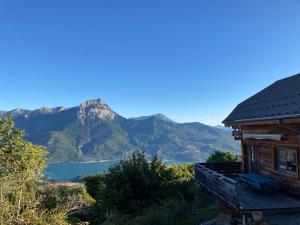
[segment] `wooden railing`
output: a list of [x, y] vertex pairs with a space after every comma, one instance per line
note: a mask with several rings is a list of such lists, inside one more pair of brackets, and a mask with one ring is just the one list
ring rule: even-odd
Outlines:
[[241, 162], [229, 162], [227, 163], [200, 163], [198, 164], [223, 175], [227, 177], [235, 177], [242, 172], [242, 166]]
[[[219, 164], [207, 163], [196, 163], [196, 174], [195, 172], [196, 181], [202, 186], [209, 191], [213, 193], [233, 207], [235, 208], [239, 208], [239, 203], [238, 182], [222, 174], [226, 174], [228, 175], [231, 171], [231, 175], [238, 174], [240, 171], [240, 165], [235, 163], [233, 164], [229, 164], [225, 165], [226, 163]], [[218, 171], [214, 171], [214, 169]]]

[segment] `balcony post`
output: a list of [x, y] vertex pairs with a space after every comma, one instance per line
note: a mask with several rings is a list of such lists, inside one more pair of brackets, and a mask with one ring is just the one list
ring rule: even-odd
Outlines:
[[246, 217], [244, 213], [242, 215], [242, 225], [246, 225]]

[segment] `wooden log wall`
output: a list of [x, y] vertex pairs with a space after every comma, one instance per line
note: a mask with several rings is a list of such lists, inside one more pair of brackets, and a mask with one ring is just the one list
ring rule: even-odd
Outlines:
[[[257, 146], [258, 150], [259, 166], [259, 174], [273, 177], [281, 182], [283, 189], [289, 192], [300, 196], [300, 181], [299, 177], [300, 171], [300, 143], [299, 139], [300, 135], [300, 123], [291, 123], [287, 124], [284, 124], [284, 126], [277, 124], [252, 125], [242, 126], [242, 133], [265, 134], [282, 134], [283, 136], [281, 141], [267, 140], [242, 139], [243, 160], [243, 168], [246, 173], [249, 169], [248, 160], [248, 146], [252, 145]], [[297, 150], [297, 165], [298, 169], [296, 174], [291, 174], [286, 172], [282, 172], [278, 171], [277, 166], [276, 150], [280, 148], [293, 149]]]

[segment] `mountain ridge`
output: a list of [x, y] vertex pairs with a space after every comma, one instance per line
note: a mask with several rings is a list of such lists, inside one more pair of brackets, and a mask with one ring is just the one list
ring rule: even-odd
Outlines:
[[176, 122], [173, 120], [172, 120], [165, 115], [161, 113], [156, 113], [158, 114], [153, 114], [148, 116], [132, 117], [128, 119], [139, 120], [143, 120], [148, 119], [152, 117], [159, 118], [166, 121], [171, 122], [178, 123]]
[[29, 110], [17, 109], [4, 112], [0, 111], [0, 116], [12, 115], [17, 127], [25, 130], [26, 134], [25, 138], [35, 144], [41, 145], [46, 147], [48, 151], [48, 155], [51, 161], [89, 161], [119, 159], [133, 151], [138, 150], [145, 151], [146, 154], [151, 155], [157, 154], [166, 159], [196, 161], [200, 161], [204, 160], [216, 150], [226, 150], [230, 149], [236, 152], [240, 151], [238, 143], [234, 142], [230, 134], [219, 128], [215, 128], [211, 126], [196, 122], [190, 123], [178, 123], [171, 120], [163, 114], [158, 114], [135, 118], [126, 118], [115, 112], [101, 99], [91, 99], [77, 106], [68, 108], [61, 107], [48, 108], [44, 107], [36, 110]]

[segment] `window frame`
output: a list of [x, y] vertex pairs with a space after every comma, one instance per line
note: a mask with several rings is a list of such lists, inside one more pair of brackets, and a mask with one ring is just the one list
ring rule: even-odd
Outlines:
[[[278, 173], [280, 174], [290, 176], [299, 179], [299, 148], [282, 146], [279, 146], [275, 148], [274, 147], [273, 156], [274, 170]], [[295, 153], [296, 159], [296, 171], [294, 172], [288, 171], [287, 169], [285, 170], [279, 168], [279, 164], [278, 159], [279, 161], [279, 155], [280, 151], [285, 151], [285, 161], [286, 165], [287, 163], [288, 152], [292, 152]]]

